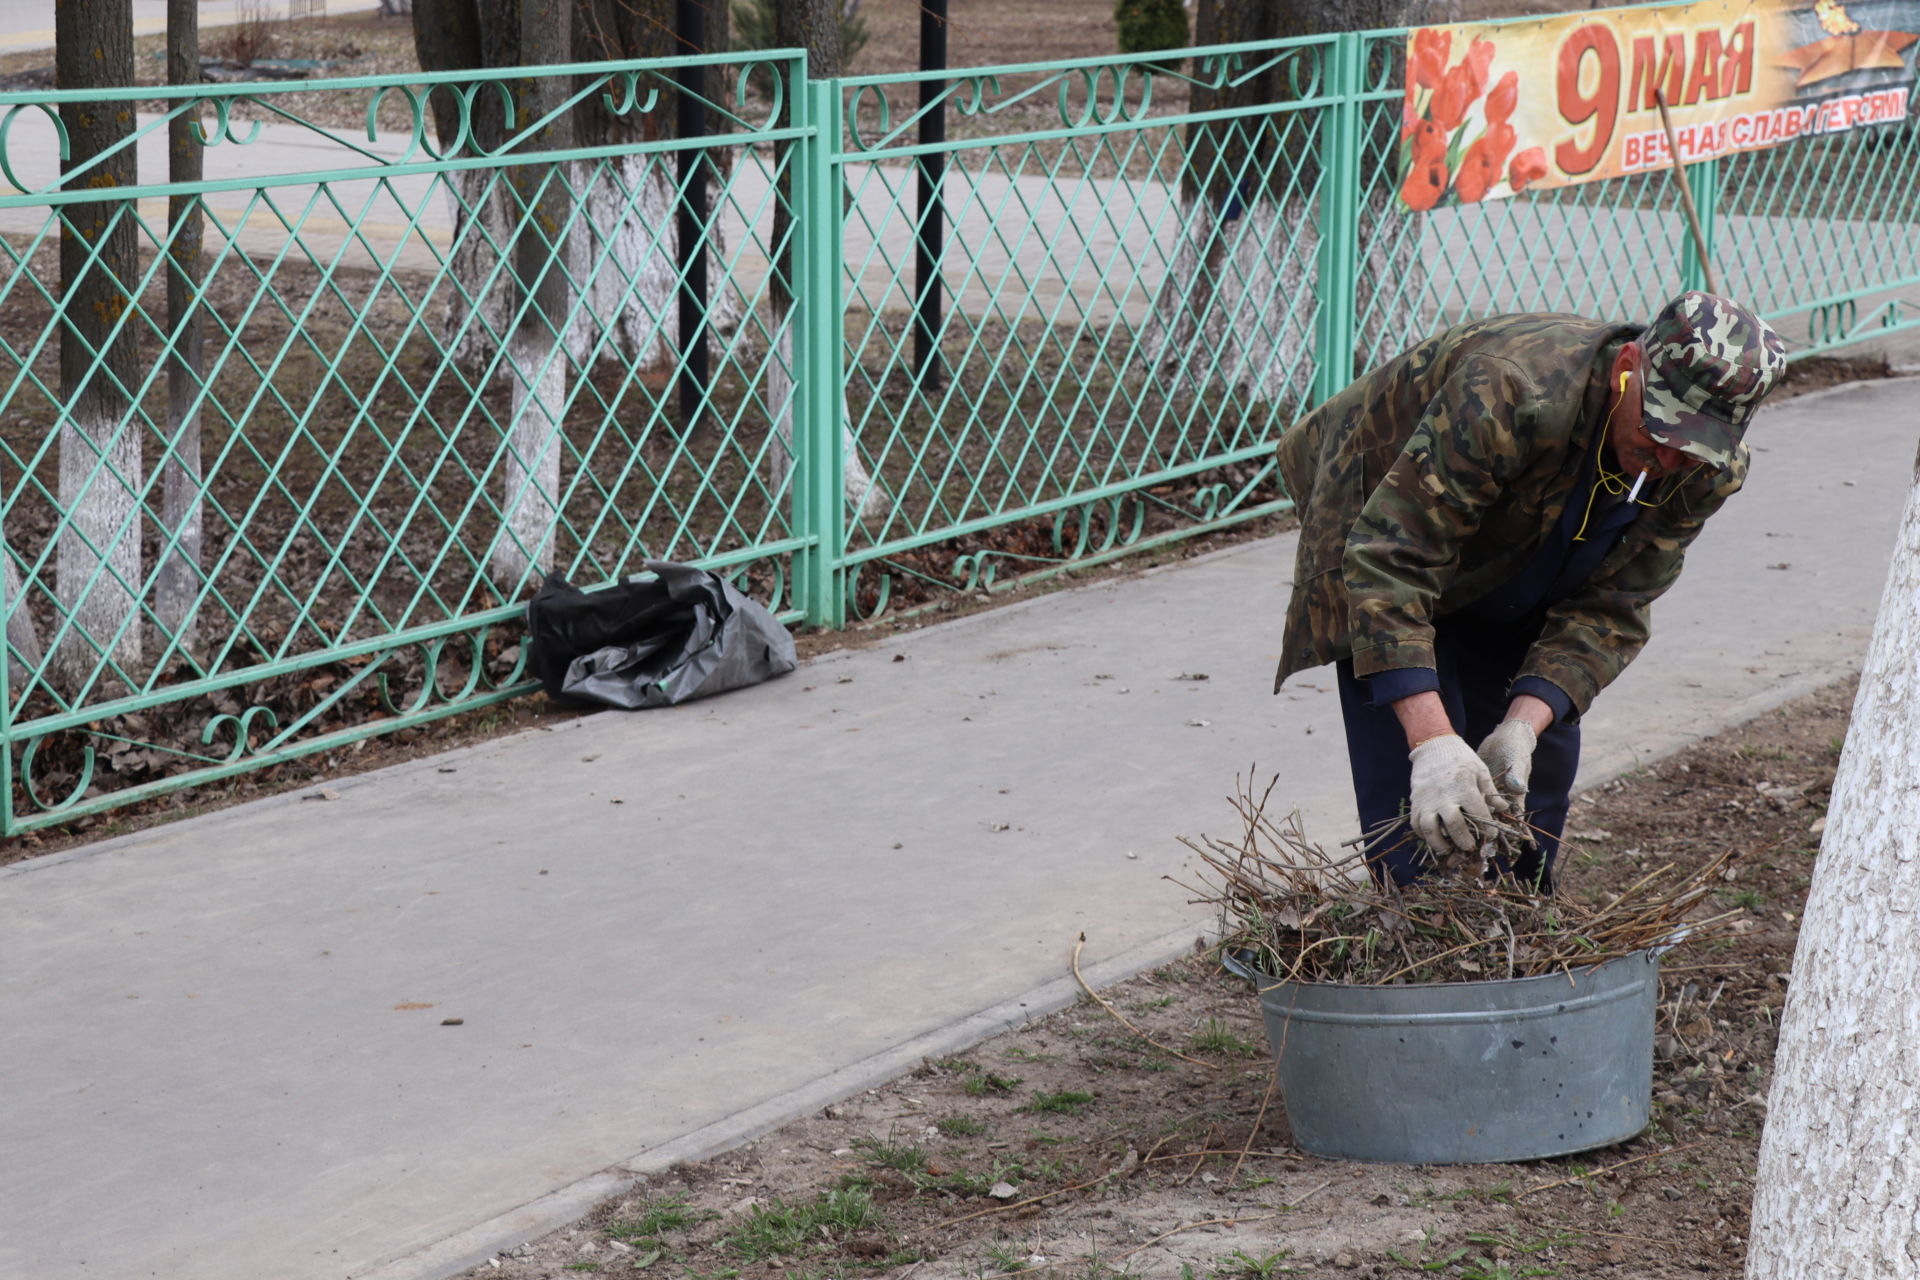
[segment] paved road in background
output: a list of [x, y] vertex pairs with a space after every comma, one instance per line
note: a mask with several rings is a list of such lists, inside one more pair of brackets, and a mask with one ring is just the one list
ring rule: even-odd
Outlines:
[[[55, 42], [55, 6], [52, 0], [6, 0], [0, 7], [0, 54], [45, 48], [50, 54]], [[316, 6], [302, 2], [290, 7], [289, 0], [201, 0], [200, 25], [203, 30], [234, 24], [244, 12], [259, 11], [273, 18], [285, 17], [291, 12], [306, 14], [316, 8], [329, 17], [379, 9], [378, 0], [320, 0]], [[135, 36], [163, 33], [166, 28], [167, 0], [131, 0]]]
[[[49, 1280], [192, 1276], [197, 1280], [426, 1280], [560, 1223], [638, 1171], [711, 1151], [1073, 998], [1065, 957], [1082, 930], [1095, 980], [1110, 981], [1178, 952], [1204, 923], [1165, 876], [1184, 865], [1178, 836], [1227, 829], [1234, 778], [1254, 763], [1323, 843], [1343, 839], [1353, 823], [1331, 675], [1318, 671], [1269, 694], [1294, 543], [1283, 536], [1135, 577], [1054, 594], [815, 660], [788, 678], [690, 706], [572, 722], [318, 788], [0, 869], [0, 1274]], [[1587, 785], [1853, 672], [1865, 649], [1919, 436], [1911, 380], [1799, 398], [1762, 415], [1750, 487], [1708, 526], [1677, 589], [1656, 608], [1656, 640], [1588, 718]]]

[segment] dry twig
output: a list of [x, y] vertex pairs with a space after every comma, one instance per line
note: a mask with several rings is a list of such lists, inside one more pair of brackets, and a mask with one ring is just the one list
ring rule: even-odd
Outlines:
[[1081, 931], [1073, 946], [1070, 958], [1070, 968], [1076, 981], [1089, 997], [1142, 1041], [1163, 1052], [1191, 1063], [1215, 1070], [1221, 1069], [1220, 1065], [1191, 1057], [1156, 1041], [1121, 1014], [1106, 1000], [1091, 988], [1082, 975], [1079, 966], [1080, 953], [1086, 942], [1086, 935]]
[[1485, 828], [1479, 868], [1435, 864], [1423, 878], [1405, 889], [1353, 878], [1354, 861], [1375, 851], [1387, 832], [1366, 832], [1360, 854], [1332, 856], [1304, 837], [1297, 812], [1276, 823], [1266, 812], [1274, 785], [1255, 795], [1250, 777], [1242, 781], [1233, 804], [1241, 829], [1238, 839], [1203, 838], [1184, 841], [1200, 858], [1195, 884], [1186, 884], [1194, 902], [1216, 906], [1223, 916], [1222, 947], [1248, 961], [1248, 967], [1281, 982], [1364, 984], [1459, 982], [1564, 974], [1628, 955], [1715, 935], [1741, 913], [1697, 914], [1732, 861], [1731, 851], [1684, 876], [1671, 864], [1646, 873], [1624, 891], [1594, 905], [1568, 895], [1546, 896], [1498, 869], [1512, 864], [1538, 832], [1520, 817], [1500, 814]]
[[1535, 1193], [1567, 1185], [1591, 1180], [1625, 1167], [1659, 1156], [1673, 1154], [1704, 1145], [1704, 1141], [1687, 1144], [1646, 1153], [1597, 1169], [1523, 1190], [1512, 1197], [1515, 1201]]

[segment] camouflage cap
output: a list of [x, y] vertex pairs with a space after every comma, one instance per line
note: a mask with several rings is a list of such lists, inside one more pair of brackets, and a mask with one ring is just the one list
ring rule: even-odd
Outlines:
[[1786, 367], [1785, 344], [1777, 332], [1750, 311], [1724, 297], [1692, 290], [1668, 302], [1639, 339], [1646, 355], [1642, 425], [1653, 439], [1723, 469], [1732, 464], [1736, 447], [1753, 414]]

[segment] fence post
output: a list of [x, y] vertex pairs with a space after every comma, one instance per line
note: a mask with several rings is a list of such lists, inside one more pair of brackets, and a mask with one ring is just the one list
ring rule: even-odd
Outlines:
[[[679, 362], [675, 378], [684, 431], [690, 433], [700, 425], [711, 390], [708, 311], [711, 305], [707, 270], [712, 214], [708, 199], [710, 160], [706, 147], [684, 147], [676, 155], [676, 185], [675, 242], [680, 281], [677, 291]], [[683, 140], [706, 135], [707, 68], [702, 63], [683, 66], [677, 74], [676, 136]], [[675, 0], [674, 33], [683, 47], [702, 54], [707, 52], [706, 6], [697, 0]]]
[[1682, 238], [1681, 278], [1683, 290], [1708, 290], [1707, 269], [1716, 255], [1716, 234], [1717, 208], [1720, 191], [1719, 171], [1721, 162], [1716, 158], [1709, 158], [1687, 165], [1687, 179], [1701, 226], [1701, 233], [1706, 245], [1707, 259], [1702, 260], [1681, 212], [1680, 234]]
[[[14, 739], [13, 689], [11, 680], [13, 661], [13, 611], [18, 608], [25, 613], [24, 578], [21, 587], [22, 597], [17, 604], [7, 590], [11, 564], [6, 571], [0, 571], [0, 837], [10, 838], [16, 834], [17, 817], [13, 804], [14, 764], [12, 754]], [[10, 549], [0, 539], [0, 557], [11, 556]], [[4, 484], [0, 482], [0, 510], [4, 510]]]
[[1353, 32], [1339, 33], [1326, 48], [1325, 82], [1330, 99], [1322, 124], [1318, 153], [1320, 171], [1318, 260], [1317, 265], [1313, 401], [1320, 404], [1341, 390], [1352, 380], [1356, 341], [1356, 297], [1358, 256], [1360, 116], [1359, 96], [1364, 89], [1360, 34]]
[[809, 625], [839, 629], [845, 622], [845, 593], [841, 586], [847, 523], [841, 491], [845, 457], [843, 417], [842, 222], [841, 173], [833, 158], [841, 134], [839, 81], [815, 81], [806, 76], [804, 59], [794, 63], [794, 95], [807, 133], [798, 141], [795, 186], [794, 372], [795, 533], [809, 540], [796, 555], [797, 597]]

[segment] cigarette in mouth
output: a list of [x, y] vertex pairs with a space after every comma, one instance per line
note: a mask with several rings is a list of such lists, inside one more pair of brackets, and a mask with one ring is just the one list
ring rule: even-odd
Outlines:
[[1627, 495], [1627, 501], [1631, 503], [1636, 499], [1647, 477], [1647, 471], [1642, 469]]

